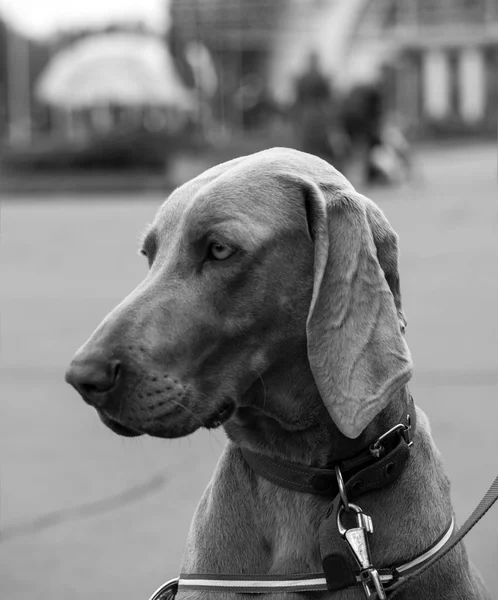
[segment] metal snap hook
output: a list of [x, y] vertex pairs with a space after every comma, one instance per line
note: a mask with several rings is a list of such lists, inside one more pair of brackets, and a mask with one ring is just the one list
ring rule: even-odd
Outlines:
[[350, 503], [347, 508], [356, 514], [357, 527], [345, 528], [341, 520], [342, 513], [347, 509], [342, 505], [337, 512], [337, 528], [340, 535], [347, 543], [360, 569], [360, 578], [366, 598], [371, 600], [375, 597], [381, 600], [386, 600], [386, 595], [378, 572], [373, 566], [370, 553], [367, 534], [373, 533], [373, 525], [371, 517], [365, 514], [359, 506]]
[[342, 523], [341, 516], [344, 510], [352, 510], [356, 514], [357, 526], [359, 528], [365, 529], [369, 533], [373, 533], [373, 525], [371, 517], [365, 514], [360, 507], [354, 504], [348, 503], [348, 508], [344, 507], [340, 507], [337, 514], [337, 528], [341, 536], [345, 537], [347, 532], [352, 528], [347, 529]]

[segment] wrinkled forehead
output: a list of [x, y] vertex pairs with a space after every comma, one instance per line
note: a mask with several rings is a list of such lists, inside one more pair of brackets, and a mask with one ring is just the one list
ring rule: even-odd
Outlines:
[[305, 215], [304, 202], [300, 197], [299, 191], [275, 175], [256, 166], [243, 168], [234, 168], [212, 178], [208, 176], [193, 180], [175, 191], [164, 203], [159, 210], [153, 225], [154, 229], [162, 232], [189, 231], [195, 234], [214, 227], [228, 226], [233, 231], [238, 231], [246, 236], [264, 239], [271, 237], [282, 230], [295, 229], [298, 224], [305, 224]]

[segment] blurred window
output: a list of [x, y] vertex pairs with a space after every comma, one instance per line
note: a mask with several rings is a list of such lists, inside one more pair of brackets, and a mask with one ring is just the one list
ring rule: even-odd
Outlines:
[[365, 9], [362, 15], [358, 30], [359, 37], [371, 35], [375, 35], [384, 30], [395, 28], [399, 26], [413, 25], [416, 20], [416, 6], [414, 0], [371, 0]]
[[418, 19], [421, 24], [440, 24], [459, 23], [463, 24], [472, 23], [484, 23], [487, 10], [487, 0], [418, 0]]
[[374, 34], [378, 34], [379, 30], [394, 26], [398, 23], [400, 15], [403, 10], [404, 2], [399, 3], [394, 0], [373, 0], [367, 5], [362, 16], [358, 31], [360, 36]]

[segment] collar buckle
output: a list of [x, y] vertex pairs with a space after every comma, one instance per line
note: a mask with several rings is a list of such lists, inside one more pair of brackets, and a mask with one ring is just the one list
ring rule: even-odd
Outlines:
[[384, 454], [385, 450], [384, 443], [391, 437], [396, 434], [401, 436], [405, 441], [408, 447], [412, 447], [413, 443], [411, 431], [412, 428], [410, 415], [407, 415], [407, 424], [399, 423], [380, 436], [374, 443], [370, 445], [369, 450], [372, 456], [379, 458]]

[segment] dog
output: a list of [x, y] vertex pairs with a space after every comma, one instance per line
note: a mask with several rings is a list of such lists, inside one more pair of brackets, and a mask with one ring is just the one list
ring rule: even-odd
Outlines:
[[[318, 468], [356, 455], [398, 423], [412, 402], [407, 385], [412, 375], [412, 362], [404, 335], [406, 322], [402, 307], [398, 266], [398, 238], [380, 209], [328, 163], [314, 156], [290, 149], [276, 148], [226, 162], [211, 169], [175, 190], [161, 207], [143, 240], [142, 249], [150, 267], [146, 278], [103, 321], [76, 354], [65, 376], [111, 430], [123, 436], [149, 435], [166, 438], [185, 437], [200, 428], [223, 427], [229, 441], [195, 514], [186, 544], [182, 573], [286, 575], [322, 572], [318, 529], [330, 510], [331, 498], [286, 489], [255, 472], [242, 455], [244, 448], [275, 460]], [[406, 562], [426, 551], [440, 538], [453, 515], [449, 483], [424, 413], [417, 408], [413, 444], [405, 467], [397, 479], [381, 490], [366, 493], [357, 500], [376, 525], [370, 546], [373, 564], [392, 565]], [[397, 596], [405, 600], [482, 600], [489, 597], [478, 573], [470, 563], [461, 543]], [[365, 597], [357, 588], [310, 595], [343, 600]], [[206, 597], [204, 591], [179, 589], [178, 600]], [[307, 594], [273, 593], [272, 597], [290, 599]], [[218, 592], [217, 597], [233, 599], [234, 593]]]

